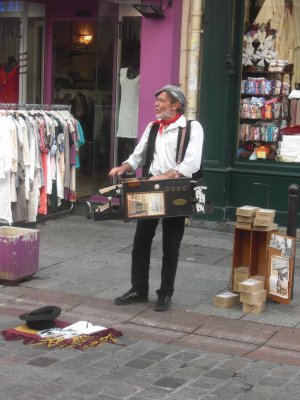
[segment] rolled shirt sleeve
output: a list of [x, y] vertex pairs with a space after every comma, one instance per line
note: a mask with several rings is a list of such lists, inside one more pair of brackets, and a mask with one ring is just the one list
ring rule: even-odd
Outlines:
[[146, 155], [149, 136], [152, 124], [153, 123], [149, 123], [144, 132], [139, 142], [135, 148], [134, 152], [130, 155], [128, 159], [123, 162], [124, 165], [124, 163], [128, 163], [131, 167], [133, 171], [137, 171], [136, 170], [144, 165], [146, 160]]

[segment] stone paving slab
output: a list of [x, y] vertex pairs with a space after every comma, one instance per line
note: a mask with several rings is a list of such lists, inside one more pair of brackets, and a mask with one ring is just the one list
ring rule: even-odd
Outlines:
[[152, 308], [149, 308], [132, 319], [132, 322], [140, 325], [158, 327], [164, 329], [174, 330], [179, 331], [185, 333], [190, 333], [194, 331], [205, 323], [209, 317], [201, 315], [196, 313], [186, 312], [182, 310], [169, 310], [168, 313], [159, 313], [155, 312]]
[[210, 352], [215, 352], [233, 355], [236, 356], [241, 356], [247, 353], [256, 349], [257, 347], [256, 345], [235, 341], [223, 339], [220, 339], [212, 337], [208, 337], [196, 335], [189, 335], [179, 340], [178, 343], [183, 346], [188, 346]]
[[300, 367], [300, 353], [298, 352], [278, 348], [274, 348], [266, 346], [263, 346], [254, 350], [248, 354], [246, 356], [252, 359], [259, 360], [267, 360], [278, 363], [294, 365]]
[[283, 349], [300, 353], [300, 330], [298, 329], [286, 328], [282, 328], [278, 331], [268, 340], [266, 342], [266, 346], [275, 348], [279, 349]]
[[27, 283], [23, 283], [24, 286], [20, 285], [16, 286], [8, 286], [2, 291], [0, 291], [0, 300], [2, 303], [2, 295], [4, 295], [4, 300], [11, 302], [14, 301], [18, 304], [23, 305], [29, 304], [32, 308], [32, 303], [46, 303], [51, 304], [54, 302], [58, 304], [63, 304], [66, 308], [72, 307], [85, 300], [83, 296], [78, 296], [74, 293], [70, 294], [60, 291], [48, 290], [43, 289], [45, 288], [32, 288], [25, 286]]
[[219, 317], [211, 317], [206, 320], [201, 328], [197, 329], [194, 333], [200, 335], [211, 337], [215, 337], [220, 339], [224, 339], [248, 343], [252, 343], [258, 345], [262, 345], [276, 334], [278, 328], [274, 326], [249, 322], [245, 322], [238, 320], [229, 320], [225, 318]]

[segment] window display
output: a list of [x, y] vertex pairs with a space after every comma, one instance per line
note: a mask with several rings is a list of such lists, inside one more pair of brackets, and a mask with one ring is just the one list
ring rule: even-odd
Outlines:
[[243, 44], [241, 88], [240, 107], [240, 120], [238, 138], [238, 146], [237, 157], [241, 160], [255, 160], [298, 161], [300, 158], [282, 156], [282, 144], [285, 131], [292, 123], [290, 93], [293, 89], [295, 72], [299, 69], [300, 65], [294, 64], [294, 54], [297, 50], [297, 36], [295, 19], [300, 7], [300, 1], [287, 2], [283, 1], [275, 2], [267, 0], [258, 2], [246, 1], [245, 16], [245, 30]]
[[1, 2], [0, 11], [0, 45], [1, 49], [0, 58], [0, 103], [30, 103], [34, 104], [42, 102], [43, 70], [44, 48], [44, 24], [45, 6], [34, 2], [10, 1], [5, 2]]

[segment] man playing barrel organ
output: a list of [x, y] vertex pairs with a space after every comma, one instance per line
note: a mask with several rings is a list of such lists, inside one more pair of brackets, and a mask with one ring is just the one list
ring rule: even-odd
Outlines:
[[[192, 178], [193, 174], [199, 170], [202, 158], [203, 136], [203, 129], [198, 121], [192, 121], [189, 133], [189, 138], [182, 161], [178, 162], [177, 154], [181, 152], [178, 138], [179, 132], [186, 131], [187, 121], [184, 115], [187, 104], [186, 96], [180, 87], [172, 85], [166, 85], [156, 92], [155, 110], [156, 120], [149, 123], [133, 153], [129, 157], [121, 166], [112, 168], [108, 175], [112, 178], [136, 171], [139, 167], [144, 167], [143, 175], [148, 176], [150, 180], [170, 179], [183, 177]], [[123, 295], [115, 299], [115, 305], [127, 305], [133, 303], [143, 303], [148, 301], [149, 281], [149, 273], [152, 242], [159, 222], [159, 218], [138, 219], [135, 234], [132, 253], [131, 276], [131, 289]], [[178, 261], [180, 245], [183, 237], [185, 225], [185, 216], [175, 217], [162, 217], [162, 245], [163, 251], [160, 288], [156, 292], [158, 297], [154, 309], [158, 311], [164, 311], [169, 308], [174, 290], [174, 285]], [[151, 155], [150, 146], [151, 141], [153, 148]]]

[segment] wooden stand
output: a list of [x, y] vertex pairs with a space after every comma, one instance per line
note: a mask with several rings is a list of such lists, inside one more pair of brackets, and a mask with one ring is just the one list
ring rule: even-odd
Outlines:
[[295, 238], [278, 234], [277, 230], [264, 231], [252, 229], [243, 229], [235, 227], [234, 240], [231, 287], [232, 292], [237, 292], [233, 277], [235, 276], [235, 269], [243, 267], [248, 268], [248, 273], [251, 278], [257, 276], [264, 278], [264, 287], [267, 291], [267, 297], [275, 301], [282, 303], [289, 303], [291, 298], [292, 280], [292, 274], [294, 266], [295, 244]]
[[271, 235], [274, 231], [262, 231], [251, 229], [244, 229], [236, 228], [234, 234], [233, 268], [244, 266], [249, 267], [249, 276], [259, 275], [266, 276], [268, 251], [269, 243]]

